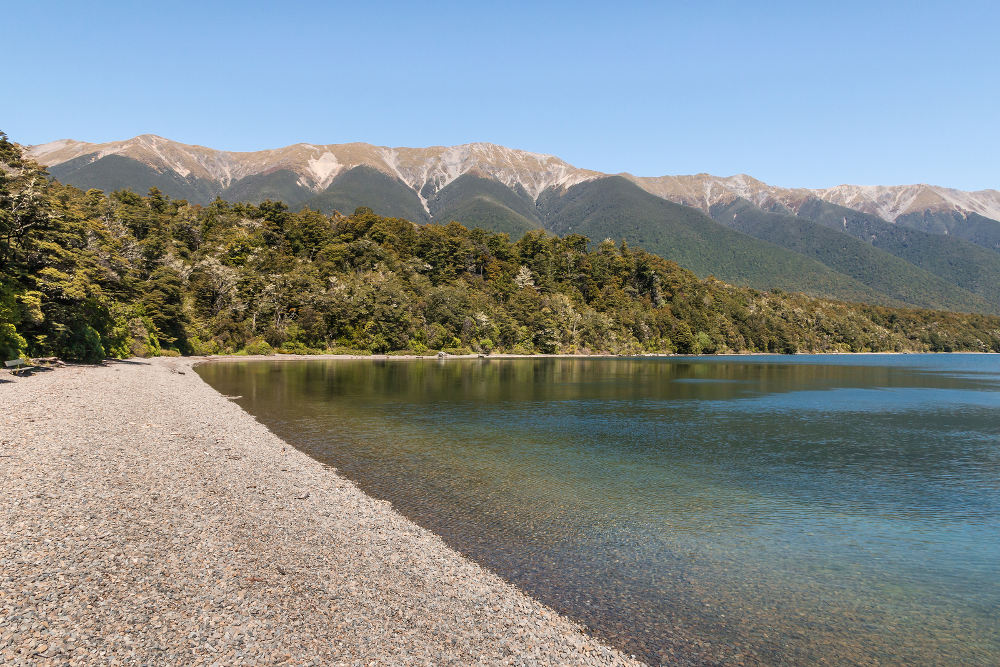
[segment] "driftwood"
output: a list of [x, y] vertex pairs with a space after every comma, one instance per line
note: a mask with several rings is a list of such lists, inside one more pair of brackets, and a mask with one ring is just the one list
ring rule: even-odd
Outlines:
[[46, 367], [65, 367], [67, 364], [57, 357], [48, 357], [44, 358], [34, 358], [30, 361], [37, 366]]

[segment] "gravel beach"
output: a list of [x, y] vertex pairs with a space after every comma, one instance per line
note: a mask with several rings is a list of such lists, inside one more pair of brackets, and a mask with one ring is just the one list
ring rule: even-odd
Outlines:
[[115, 362], [102, 366], [71, 366], [24, 377], [0, 377], [0, 665], [201, 664], [391, 665], [404, 664], [606, 665], [638, 663], [586, 636], [577, 626], [446, 546], [441, 539], [397, 514], [390, 505], [367, 496], [335, 472], [294, 449], [202, 381], [191, 369], [193, 359], [166, 358]]

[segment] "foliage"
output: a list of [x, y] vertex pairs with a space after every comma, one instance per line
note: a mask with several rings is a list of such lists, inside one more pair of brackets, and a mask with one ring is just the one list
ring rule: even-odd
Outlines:
[[519, 238], [526, 233], [544, 226], [538, 214], [534, 200], [522, 190], [518, 192], [495, 180], [466, 173], [442, 188], [429, 202], [430, 211], [435, 221], [459, 221], [466, 225], [509, 234], [513, 238]]
[[323, 215], [307, 208], [295, 213], [282, 203], [189, 205], [154, 188], [144, 197], [123, 190], [109, 195], [46, 182], [44, 171], [21, 157], [20, 149], [2, 137], [0, 268], [0, 342], [5, 354], [55, 355], [84, 360], [130, 355], [287, 352], [416, 353], [665, 353], [951, 350], [1000, 351], [1000, 318], [925, 310], [908, 310], [816, 299], [779, 290], [759, 291], [699, 277], [674, 263], [627, 244], [606, 240], [594, 247], [586, 237], [573, 233], [560, 237], [532, 230], [513, 243], [507, 234], [467, 228], [457, 223], [420, 225], [360, 208], [350, 215]]
[[274, 350], [266, 341], [257, 339], [248, 343], [243, 352], [248, 355], [274, 355]]
[[623, 239], [656, 254], [674, 261], [702, 276], [714, 276], [729, 282], [762, 289], [776, 287], [791, 291], [803, 291], [813, 295], [873, 303], [885, 299], [883, 295], [852, 278], [830, 268], [815, 260], [721, 225], [698, 209], [667, 201], [645, 191], [623, 177], [613, 176], [582, 183], [562, 193], [551, 190], [544, 192], [540, 204], [545, 213], [545, 228], [560, 234], [573, 232], [599, 239], [608, 238]]
[[[736, 199], [732, 203], [713, 206], [710, 214], [718, 221], [744, 233], [814, 259], [887, 296], [880, 301], [884, 305], [913, 305], [921, 307], [992, 313], [1000, 312], [1000, 300], [990, 303], [983, 298], [868, 242], [857, 239], [836, 228], [832, 228], [803, 217], [764, 211], [743, 199]], [[987, 258], [1000, 267], [1000, 255]], [[989, 255], [989, 251], [973, 248], [981, 254]], [[884, 235], [880, 232], [875, 238], [883, 239]], [[935, 241], [938, 248], [945, 244]], [[882, 222], [883, 226], [890, 227], [889, 223]]]
[[[337, 176], [326, 189], [305, 201], [310, 208], [322, 211], [351, 211], [360, 206], [368, 206], [386, 215], [401, 216], [414, 221], [423, 222], [429, 218], [417, 194], [401, 181], [366, 165], [361, 165], [345, 171]], [[240, 199], [229, 197], [228, 201], [240, 201]]]
[[929, 210], [901, 215], [895, 222], [901, 226], [934, 234], [957, 237], [994, 251], [1000, 251], [1000, 222], [972, 212], [948, 211], [933, 212]]
[[[1000, 304], [1000, 253], [996, 252], [1000, 239], [1000, 223], [972, 214], [953, 214], [962, 217], [963, 224], [942, 228], [940, 234], [911, 227], [917, 214], [902, 216], [893, 224], [875, 216], [811, 198], [802, 204], [798, 215], [850, 235], [936, 275], [948, 282], [984, 298], [990, 305], [989, 309], [976, 309], [982, 312], [995, 312]], [[950, 214], [927, 214], [931, 218], [948, 218]]]
[[27, 351], [27, 341], [18, 332], [14, 324], [16, 309], [13, 293], [6, 285], [0, 285], [0, 359], [5, 360], [19, 358]]

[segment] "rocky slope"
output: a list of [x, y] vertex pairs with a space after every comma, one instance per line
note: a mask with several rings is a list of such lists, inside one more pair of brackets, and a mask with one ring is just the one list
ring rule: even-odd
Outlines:
[[[133, 159], [159, 172], [171, 172], [182, 179], [211, 181], [220, 192], [248, 177], [288, 171], [297, 175], [296, 185], [316, 193], [324, 190], [341, 174], [364, 164], [404, 183], [417, 194], [429, 212], [428, 199], [458, 178], [468, 173], [494, 180], [535, 200], [548, 188], [563, 188], [607, 175], [573, 166], [556, 157], [484, 143], [418, 148], [392, 148], [360, 143], [319, 145], [301, 143], [276, 149], [247, 152], [222, 151], [200, 146], [183, 144], [154, 135], [142, 135], [128, 140], [96, 144], [66, 139], [29, 147], [30, 156], [52, 169], [73, 161], [77, 169], [115, 155]], [[926, 184], [890, 186], [840, 185], [824, 189], [786, 188], [770, 185], [745, 174], [723, 177], [706, 174], [651, 177], [639, 177], [623, 174], [646, 191], [666, 199], [708, 211], [714, 204], [729, 204], [736, 198], [743, 198], [764, 209], [786, 209], [794, 213], [812, 197], [892, 221], [911, 214], [953, 212], [962, 215], [973, 214], [1000, 221], [1000, 190], [965, 191]]]
[[743, 198], [766, 210], [781, 208], [797, 213], [803, 203], [813, 198], [861, 212], [875, 215], [887, 221], [895, 221], [902, 216], [926, 212], [955, 212], [966, 215], [972, 213], [994, 219], [1000, 219], [1000, 190], [965, 191], [926, 184], [889, 186], [840, 185], [824, 189], [784, 188], [770, 185], [745, 174], [726, 177], [700, 174], [685, 176], [639, 177], [625, 175], [647, 191], [672, 201], [709, 210], [713, 205], [730, 203], [737, 198]]
[[209, 181], [217, 186], [219, 193], [249, 177], [289, 170], [298, 176], [296, 185], [316, 193], [328, 188], [338, 176], [360, 166], [370, 167], [399, 180], [414, 191], [427, 209], [428, 199], [461, 176], [469, 173], [486, 177], [535, 198], [548, 188], [569, 186], [602, 175], [597, 172], [576, 168], [553, 156], [511, 149], [489, 143], [475, 143], [449, 147], [393, 148], [360, 143], [328, 145], [297, 144], [283, 148], [250, 152], [232, 152], [179, 143], [154, 135], [142, 135], [125, 141], [92, 144], [71, 140], [62, 140], [31, 147], [28, 152], [34, 159], [58, 172], [58, 166], [74, 161], [78, 169], [113, 155], [129, 158], [161, 172], [172, 172], [183, 179]]

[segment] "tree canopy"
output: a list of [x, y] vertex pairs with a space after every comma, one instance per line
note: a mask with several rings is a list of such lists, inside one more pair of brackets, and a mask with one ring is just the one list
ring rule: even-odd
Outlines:
[[21, 354], [87, 360], [138, 355], [266, 352], [390, 352], [645, 353], [880, 351], [1000, 351], [1000, 317], [871, 306], [731, 286], [710, 278], [703, 280], [674, 263], [623, 243], [530, 231], [515, 243], [505, 234], [466, 228], [458, 223], [418, 225], [402, 219], [382, 217], [363, 207], [348, 215], [326, 215], [307, 209], [295, 212], [282, 203], [234, 204], [219, 200], [205, 207], [171, 199], [153, 187], [145, 197], [129, 192], [82, 191], [53, 181], [0, 133], [0, 353], [8, 358]]

